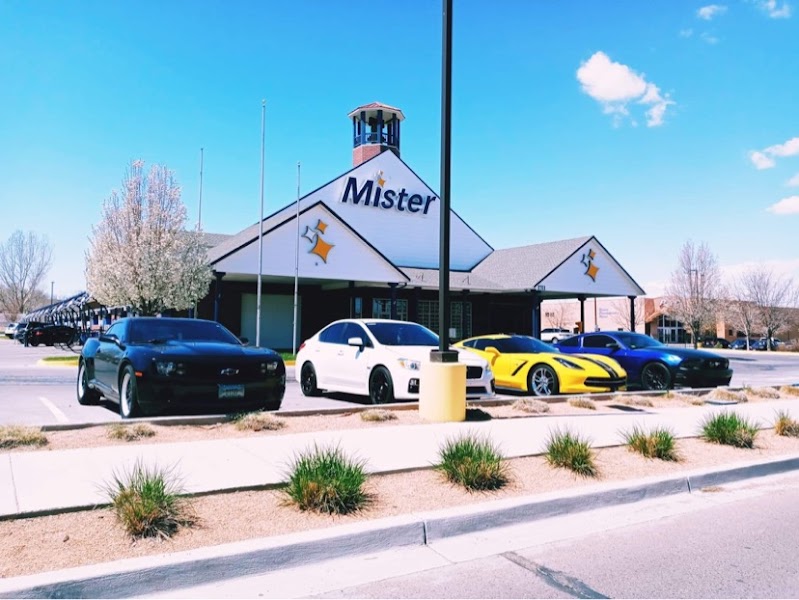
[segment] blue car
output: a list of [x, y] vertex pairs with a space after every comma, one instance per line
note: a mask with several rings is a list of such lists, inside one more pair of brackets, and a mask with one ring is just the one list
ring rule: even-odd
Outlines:
[[728, 385], [733, 375], [726, 358], [709, 351], [670, 347], [646, 335], [630, 332], [591, 332], [577, 335], [555, 344], [563, 353], [599, 354], [614, 358], [628, 373], [628, 387], [640, 387], [647, 390], [665, 390], [676, 386], [697, 387], [714, 387]]

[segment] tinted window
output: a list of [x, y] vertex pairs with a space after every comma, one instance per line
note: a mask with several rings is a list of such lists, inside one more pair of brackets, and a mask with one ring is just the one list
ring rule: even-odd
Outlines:
[[496, 340], [479, 339], [473, 342], [473, 347], [479, 350], [485, 350], [489, 346], [496, 346]]
[[639, 348], [644, 348], [663, 345], [662, 343], [649, 336], [630, 332], [618, 333], [616, 336], [624, 346], [632, 349]]
[[367, 322], [366, 326], [380, 344], [391, 346], [438, 346], [439, 340], [437, 335], [423, 326], [414, 323], [378, 322]]
[[567, 347], [579, 347], [579, 336], [574, 336], [561, 341], [557, 345]]
[[105, 335], [110, 336], [116, 336], [121, 341], [123, 332], [123, 323], [114, 323], [105, 333]]
[[130, 322], [128, 334], [130, 343], [161, 343], [172, 340], [177, 340], [194, 342], [207, 341], [240, 345], [241, 343], [231, 332], [216, 322], [193, 319], [166, 319], [155, 318], [151, 319], [134, 320]]
[[606, 348], [608, 343], [613, 343], [614, 341], [611, 337], [604, 335], [593, 335], [591, 336], [587, 336], [583, 338], [583, 347], [590, 348]]
[[344, 337], [344, 333], [347, 323], [336, 323], [331, 325], [320, 333], [319, 338], [320, 342], [339, 344], [346, 344], [346, 338]]
[[462, 342], [464, 347], [475, 348], [476, 346], [477, 341], [475, 340], [469, 340]]
[[362, 339], [365, 346], [370, 347], [372, 346], [371, 341], [366, 332], [361, 326], [356, 323], [348, 322], [344, 330], [343, 343], [347, 343], [350, 338], [357, 337]]
[[502, 353], [530, 353], [553, 352], [557, 352], [557, 350], [548, 344], [546, 344], [535, 338], [527, 336], [513, 336], [509, 338], [495, 341], [500, 343], [497, 347]]

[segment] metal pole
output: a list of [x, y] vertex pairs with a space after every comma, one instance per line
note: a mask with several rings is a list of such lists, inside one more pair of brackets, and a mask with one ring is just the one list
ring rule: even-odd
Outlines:
[[52, 306], [54, 299], [54, 281], [51, 281], [51, 286], [50, 305]]
[[297, 342], [297, 324], [298, 302], [298, 282], [299, 260], [300, 216], [300, 176], [301, 164], [298, 160], [297, 167], [297, 190], [296, 213], [296, 229], [295, 252], [295, 267], [294, 290], [293, 323], [292, 354], [296, 354]]
[[201, 146], [200, 151], [200, 161], [199, 184], [199, 197], [198, 220], [198, 227], [201, 228], [202, 218], [202, 203], [203, 181], [203, 174], [204, 150]]
[[457, 353], [449, 350], [449, 336], [450, 316], [449, 293], [450, 253], [450, 196], [451, 122], [451, 82], [452, 70], [451, 66], [452, 36], [452, 0], [442, 0], [443, 13], [442, 18], [443, 29], [442, 34], [442, 98], [441, 131], [440, 232], [439, 301], [439, 344], [438, 357], [433, 354], [431, 358], [440, 362], [457, 362]]
[[261, 316], [261, 305], [263, 262], [263, 224], [264, 202], [264, 165], [265, 143], [265, 100], [262, 100], [261, 147], [260, 186], [260, 204], [259, 227], [258, 260], [257, 299], [256, 314], [256, 339], [255, 346], [260, 348]]

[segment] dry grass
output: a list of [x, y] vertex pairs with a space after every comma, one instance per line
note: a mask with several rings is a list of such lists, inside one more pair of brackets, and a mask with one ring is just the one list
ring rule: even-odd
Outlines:
[[397, 416], [393, 411], [382, 409], [369, 409], [360, 413], [360, 417], [363, 421], [370, 422], [383, 422], [393, 420], [397, 420]]
[[704, 404], [704, 397], [690, 394], [686, 394], [678, 392], [668, 391], [664, 396], [664, 398], [678, 401], [683, 402], [690, 405], [698, 406]]
[[789, 416], [791, 415], [784, 411], [778, 411], [774, 426], [775, 433], [780, 436], [791, 437], [799, 437], [799, 422]]
[[285, 426], [285, 422], [269, 413], [263, 412], [253, 412], [244, 414], [237, 416], [234, 420], [234, 425], [237, 430], [242, 431], [273, 431], [281, 429]]
[[725, 388], [715, 388], [704, 397], [708, 399], [724, 401], [733, 401], [739, 403], [744, 403], [748, 402], [747, 394], [744, 391], [732, 390]]
[[0, 449], [7, 449], [25, 446], [41, 447], [48, 443], [47, 437], [37, 428], [22, 426], [11, 425], [0, 427]]
[[141, 423], [133, 425], [129, 425], [121, 423], [114, 423], [108, 426], [107, 437], [114, 440], [120, 440], [128, 442], [136, 441], [141, 439], [150, 438], [156, 435], [156, 431], [149, 424]]
[[550, 405], [544, 401], [534, 399], [524, 398], [516, 400], [512, 405], [512, 408], [519, 411], [536, 414], [546, 413], [550, 411]]
[[568, 404], [574, 407], [578, 408], [582, 408], [590, 410], [596, 410], [597, 407], [595, 402], [588, 398], [581, 396], [576, 397], [568, 399]]
[[792, 396], [799, 396], [799, 386], [790, 386], [787, 385], [780, 387], [779, 391], [781, 395]]
[[654, 407], [654, 403], [651, 398], [637, 395], [618, 395], [613, 397], [612, 401], [625, 405], [647, 407]]
[[780, 399], [780, 392], [774, 388], [768, 387], [758, 387], [756, 388], [746, 388], [745, 391], [747, 395], [752, 395], [759, 398], [772, 399]]

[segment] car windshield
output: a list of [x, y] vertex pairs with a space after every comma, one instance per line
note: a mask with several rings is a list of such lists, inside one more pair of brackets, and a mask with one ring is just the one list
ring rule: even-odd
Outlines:
[[132, 343], [162, 343], [172, 340], [189, 341], [193, 342], [208, 341], [240, 345], [241, 342], [229, 331], [218, 323], [208, 321], [188, 319], [182, 320], [155, 319], [137, 320], [132, 321], [130, 325], [129, 338]]
[[412, 323], [376, 322], [366, 322], [365, 325], [380, 344], [390, 346], [438, 346], [439, 342], [438, 336], [428, 329], [420, 325]]
[[494, 346], [502, 353], [531, 353], [554, 352], [560, 352], [556, 348], [537, 339], [527, 336], [514, 336], [507, 338], [500, 338], [488, 341], [488, 346]]
[[659, 347], [665, 345], [657, 340], [647, 335], [631, 333], [620, 333], [615, 334], [617, 338], [622, 344], [628, 348], [633, 349], [655, 347]]

